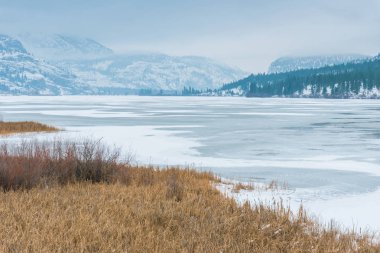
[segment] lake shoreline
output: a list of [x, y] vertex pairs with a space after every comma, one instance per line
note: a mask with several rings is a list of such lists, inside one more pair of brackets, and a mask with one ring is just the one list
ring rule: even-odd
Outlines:
[[230, 182], [224, 182], [218, 177], [211, 173], [176, 167], [159, 168], [146, 166], [138, 166], [118, 162], [119, 151], [107, 147], [99, 141], [83, 140], [78, 142], [66, 141], [57, 141], [53, 143], [34, 141], [2, 147], [0, 151], [1, 216], [4, 222], [0, 224], [1, 245], [0, 250], [6, 252], [30, 250], [38, 252], [50, 251], [59, 248], [69, 251], [107, 251], [144, 250], [148, 252], [156, 250], [163, 252], [174, 251], [215, 252], [225, 251], [244, 252], [297, 251], [304, 252], [312, 248], [322, 252], [352, 252], [357, 250], [374, 252], [380, 248], [370, 233], [360, 233], [356, 231], [340, 231], [338, 227], [328, 227], [320, 226], [303, 211], [293, 212], [281, 202], [273, 202], [269, 205], [262, 203], [239, 202], [219, 189], [215, 184], [229, 184], [234, 192], [246, 191], [275, 190], [279, 189], [274, 182], [271, 187]]

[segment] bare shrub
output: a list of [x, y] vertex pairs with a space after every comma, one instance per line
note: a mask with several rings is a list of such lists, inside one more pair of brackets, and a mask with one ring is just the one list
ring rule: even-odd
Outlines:
[[41, 183], [57, 182], [60, 184], [83, 181], [89, 181], [93, 183], [105, 182], [109, 183], [114, 180], [116, 175], [122, 166], [118, 162], [120, 155], [119, 150], [108, 148], [99, 141], [93, 141], [85, 140], [81, 142], [65, 142], [57, 140], [52, 142], [28, 141], [24, 141], [17, 145], [2, 144], [0, 148], [0, 186], [4, 190], [29, 189]]

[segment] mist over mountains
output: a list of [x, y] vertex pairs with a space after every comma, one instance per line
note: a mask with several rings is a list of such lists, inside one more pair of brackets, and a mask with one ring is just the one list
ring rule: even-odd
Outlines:
[[41, 34], [22, 33], [15, 36], [15, 38], [21, 42], [26, 49], [36, 57], [54, 62], [64, 60], [77, 60], [94, 59], [112, 55], [115, 53], [110, 49], [92, 39], [58, 34], [47, 35]]

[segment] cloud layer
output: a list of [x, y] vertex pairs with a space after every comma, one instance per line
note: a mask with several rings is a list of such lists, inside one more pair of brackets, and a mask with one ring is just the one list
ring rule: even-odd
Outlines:
[[162, 52], [174, 55], [199, 55], [212, 57], [252, 72], [261, 72], [266, 70], [270, 62], [278, 57], [286, 55], [306, 55], [352, 53], [373, 54], [380, 52], [380, 1], [376, 0], [337, 0], [333, 1], [323, 0], [308, 1], [300, 0], [277, 1], [273, 0], [181, 0], [126, 0], [103, 1], [97, 0], [78, 1], [74, 0], [57, 1], [47, 0], [0, 0], [0, 33], [15, 34], [24, 32], [53, 33], [63, 33], [91, 37], [120, 52], [137, 51], [151, 51]]

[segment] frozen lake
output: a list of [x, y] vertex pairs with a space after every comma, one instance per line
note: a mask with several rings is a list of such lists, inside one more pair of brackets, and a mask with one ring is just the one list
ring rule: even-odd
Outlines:
[[[380, 101], [369, 100], [277, 99], [186, 97], [129, 97], [0, 97], [0, 113], [6, 121], [35, 120], [63, 128], [67, 131], [59, 135], [94, 137], [123, 148], [125, 152], [134, 153], [136, 162], [146, 164], [194, 166], [206, 170], [211, 170], [224, 177], [236, 180], [266, 182], [273, 180], [288, 183], [290, 190], [280, 196], [289, 200], [290, 205], [295, 206], [302, 202], [305, 207], [324, 220], [332, 218], [348, 227], [359, 227], [380, 230], [380, 190]], [[25, 134], [22, 138], [33, 137]]]

